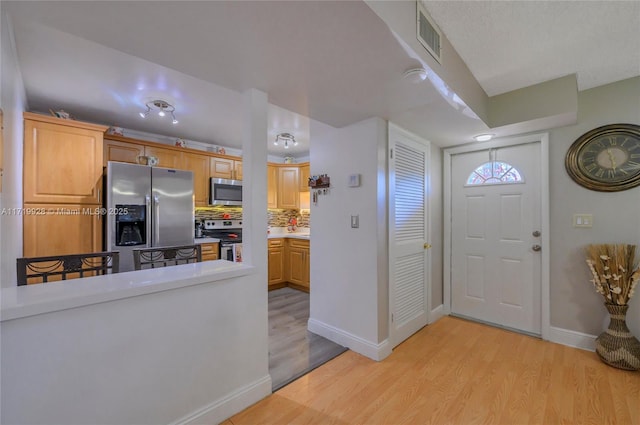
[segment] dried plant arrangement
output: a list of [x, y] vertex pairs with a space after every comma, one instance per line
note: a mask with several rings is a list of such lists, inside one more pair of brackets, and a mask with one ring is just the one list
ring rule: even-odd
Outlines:
[[593, 277], [591, 280], [597, 292], [603, 295], [606, 303], [618, 305], [627, 305], [634, 292], [640, 278], [640, 269], [635, 259], [635, 245], [619, 244], [593, 244], [586, 247], [587, 258], [586, 260]]

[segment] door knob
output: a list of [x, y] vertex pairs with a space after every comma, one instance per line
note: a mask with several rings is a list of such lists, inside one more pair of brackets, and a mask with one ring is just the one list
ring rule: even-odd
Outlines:
[[532, 234], [534, 237], [539, 237], [541, 234], [541, 232], [537, 230], [535, 231], [533, 231]]
[[431, 244], [425, 243], [424, 244], [424, 249], [428, 249], [432, 247]]
[[533, 245], [532, 247], [533, 251], [537, 251], [535, 252], [541, 251], [541, 246], [536, 244], [537, 245]]

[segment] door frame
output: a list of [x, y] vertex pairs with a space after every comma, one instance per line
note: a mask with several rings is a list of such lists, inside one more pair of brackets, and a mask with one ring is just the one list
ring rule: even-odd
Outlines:
[[540, 180], [541, 244], [543, 248], [540, 253], [541, 259], [541, 338], [548, 341], [550, 337], [550, 227], [549, 204], [549, 138], [548, 133], [538, 133], [529, 135], [496, 139], [488, 142], [470, 144], [443, 149], [443, 217], [444, 223], [443, 240], [443, 312], [447, 315], [451, 313], [451, 275], [452, 213], [451, 168], [453, 155], [503, 147], [513, 146], [532, 143], [540, 143]]
[[[431, 142], [406, 130], [391, 122], [388, 123], [387, 159], [392, 148], [392, 134], [397, 134], [408, 139], [414, 143], [424, 146], [426, 150], [425, 155], [426, 178], [425, 195], [427, 202], [425, 223], [427, 235], [433, 245], [431, 220], [432, 216], [431, 210], [433, 201], [430, 198], [431, 188], [433, 184], [431, 176]], [[386, 230], [388, 241], [387, 274], [389, 281], [387, 292], [388, 306], [388, 316], [387, 320], [388, 332], [388, 339], [392, 346], [399, 345], [395, 343], [396, 336], [393, 331], [393, 323], [392, 319], [394, 294], [392, 294], [392, 288], [389, 263], [392, 258], [393, 244], [389, 237], [392, 224], [390, 218], [391, 215], [389, 210], [394, 207], [391, 203], [391, 197], [390, 190], [392, 190], [390, 183], [390, 178], [387, 177], [387, 201], [385, 207], [387, 211], [388, 226]], [[426, 249], [426, 264], [427, 272], [425, 289], [427, 325], [432, 324], [432, 308], [431, 304], [432, 296], [432, 260], [431, 249]]]

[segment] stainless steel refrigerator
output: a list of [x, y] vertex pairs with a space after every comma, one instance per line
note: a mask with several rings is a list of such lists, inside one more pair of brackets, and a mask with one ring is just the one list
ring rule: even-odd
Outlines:
[[193, 244], [194, 224], [193, 172], [109, 161], [107, 166], [106, 207], [106, 248], [110, 251], [119, 251], [120, 272], [134, 270], [133, 249], [138, 248]]

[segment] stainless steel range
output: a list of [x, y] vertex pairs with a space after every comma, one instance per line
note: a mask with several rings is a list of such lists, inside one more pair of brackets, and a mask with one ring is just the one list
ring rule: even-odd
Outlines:
[[208, 237], [220, 239], [220, 253], [219, 258], [225, 260], [236, 262], [242, 262], [242, 220], [204, 220], [204, 227], [202, 233], [204, 237]]

